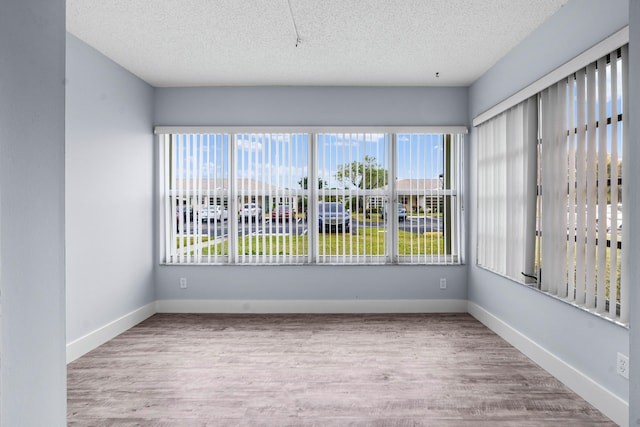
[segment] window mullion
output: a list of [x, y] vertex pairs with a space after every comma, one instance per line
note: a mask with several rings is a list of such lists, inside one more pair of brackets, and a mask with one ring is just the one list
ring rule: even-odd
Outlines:
[[238, 168], [237, 161], [238, 141], [237, 134], [226, 134], [227, 144], [228, 144], [229, 172], [227, 187], [228, 207], [228, 230], [227, 243], [229, 263], [234, 264], [239, 263], [238, 252], [239, 225], [238, 208], [239, 210], [238, 201], [240, 198], [240, 190], [238, 187]]
[[398, 172], [397, 171], [397, 144], [396, 146], [397, 137], [397, 133], [390, 133], [388, 143], [388, 165], [387, 188], [383, 198], [382, 208], [384, 212], [386, 201], [386, 206], [387, 212], [393, 212], [394, 214], [388, 216], [395, 219], [396, 223], [383, 222], [383, 227], [386, 227], [386, 252], [385, 257], [388, 263], [398, 263], [398, 220], [396, 212], [397, 210], [398, 196], [396, 192]]
[[318, 142], [319, 138], [317, 133], [312, 133], [308, 135], [309, 143], [307, 157], [308, 161], [307, 174], [307, 202], [306, 206], [307, 236], [307, 245], [308, 261], [318, 263], [319, 261], [319, 252], [318, 247], [319, 235], [317, 215], [317, 208], [319, 197], [319, 176], [318, 171], [319, 167], [318, 152]]

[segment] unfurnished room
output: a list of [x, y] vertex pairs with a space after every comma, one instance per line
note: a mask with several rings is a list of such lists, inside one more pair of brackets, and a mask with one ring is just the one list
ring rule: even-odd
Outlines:
[[0, 10], [0, 426], [581, 426], [640, 426], [640, 288], [640, 194], [638, 190], [640, 153], [640, 0], [447, 0], [331, 1], [289, 0], [156, 1], [6, 0]]

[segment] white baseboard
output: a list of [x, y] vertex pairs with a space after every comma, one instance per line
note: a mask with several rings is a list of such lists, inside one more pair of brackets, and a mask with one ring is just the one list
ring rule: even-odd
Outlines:
[[625, 401], [600, 385], [587, 376], [553, 354], [477, 304], [468, 301], [467, 310], [471, 315], [547, 371], [620, 426], [629, 426], [629, 404]]
[[183, 300], [157, 300], [156, 305], [156, 311], [160, 313], [463, 313], [467, 311], [467, 300], [461, 300]]
[[66, 347], [67, 363], [71, 362], [101, 345], [158, 312], [163, 313], [446, 313], [453, 312], [462, 313], [467, 311], [467, 300], [158, 300], [119, 318], [78, 339], [68, 343]]
[[113, 321], [82, 337], [66, 344], [66, 359], [67, 363], [71, 362], [115, 337], [156, 313], [156, 307], [155, 302], [146, 305], [123, 316]]

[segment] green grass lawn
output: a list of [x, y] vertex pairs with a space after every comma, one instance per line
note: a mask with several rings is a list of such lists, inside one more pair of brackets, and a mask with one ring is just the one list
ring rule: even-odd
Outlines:
[[[357, 233], [320, 233], [318, 237], [319, 255], [341, 255], [345, 254], [379, 256], [386, 256], [386, 234], [383, 228], [369, 227], [371, 228], [359, 229]], [[283, 256], [308, 254], [308, 235], [295, 236], [281, 235], [266, 235], [262, 236], [246, 236], [238, 240], [238, 255], [276, 255]], [[418, 234], [399, 230], [398, 235], [398, 255], [416, 255], [445, 254], [444, 239], [442, 233], [430, 233]], [[226, 255], [228, 251], [228, 241], [221, 242], [203, 247], [201, 254], [206, 255]], [[204, 235], [203, 242], [209, 241]]]
[[307, 255], [307, 235], [300, 236], [278, 235], [264, 235], [262, 236], [246, 236], [238, 241], [238, 255]]
[[371, 213], [368, 218], [365, 213], [355, 213], [351, 215], [352, 219], [353, 219], [362, 224], [362, 223], [367, 224], [374, 224], [383, 223], [384, 221], [379, 213]]
[[421, 234], [413, 233], [400, 230], [398, 232], [398, 255], [446, 255], [444, 236], [443, 233], [435, 232], [428, 232]]
[[386, 254], [385, 245], [386, 234], [383, 228], [376, 228], [372, 227], [357, 230], [357, 233], [320, 233], [318, 243], [319, 255], [341, 255], [345, 254], [382, 256]]
[[[611, 248], [607, 246], [605, 253], [606, 260], [605, 258], [606, 269], [605, 273], [606, 285], [606, 298], [609, 299], [610, 294], [611, 278], [610, 274], [611, 268]], [[621, 250], [616, 248], [615, 249], [617, 256], [617, 265], [613, 267], [616, 269], [616, 276], [615, 283], [617, 290], [617, 296], [616, 300], [620, 302], [620, 272]], [[597, 279], [598, 269], [598, 250], [596, 245], [595, 275]], [[569, 264], [574, 266], [574, 275], [576, 274], [575, 265], [575, 255], [573, 262], [569, 263], [569, 260], [567, 260]], [[541, 238], [537, 237], [536, 245], [541, 245]], [[538, 260], [536, 260], [536, 272], [538, 269]], [[536, 246], [536, 254], [538, 250], [538, 246]]]
[[[180, 248], [181, 247], [183, 248], [187, 246], [187, 242], [189, 245], [193, 245], [197, 242], [196, 241], [193, 235], [189, 237], [182, 237], [182, 242], [180, 237], [176, 237], [176, 248]], [[203, 235], [198, 241], [204, 243], [209, 241], [209, 236]]]
[[[610, 284], [611, 256], [611, 248], [607, 246], [606, 253], [606, 258], [605, 262], [606, 266], [606, 298], [609, 299], [611, 282]], [[620, 299], [620, 270], [621, 250], [616, 248], [615, 250], [617, 255], [617, 266], [613, 266], [616, 268], [616, 283], [617, 291], [616, 293], [617, 297], [616, 299], [619, 303]], [[596, 275], [597, 273], [597, 261], [598, 256], [596, 254]]]

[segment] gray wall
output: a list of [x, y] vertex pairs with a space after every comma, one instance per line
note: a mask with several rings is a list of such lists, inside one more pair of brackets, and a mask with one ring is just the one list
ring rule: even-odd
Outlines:
[[[406, 299], [466, 299], [466, 266], [434, 267], [406, 266], [308, 266], [191, 266], [159, 266], [157, 285], [158, 299], [278, 300], [383, 300]], [[179, 277], [188, 278], [188, 289], [179, 289]], [[442, 291], [439, 287], [439, 278], [447, 278], [447, 289]]]
[[383, 87], [219, 87], [215, 88], [160, 88], [156, 90], [155, 125], [301, 125], [467, 125], [467, 88]]
[[[316, 125], [466, 125], [468, 121], [468, 97], [466, 88], [420, 88], [408, 87], [386, 88], [360, 87], [230, 87], [224, 88], [168, 88], [156, 90], [155, 124], [160, 125], [289, 125], [293, 126]], [[443, 267], [389, 266], [379, 267], [363, 266], [239, 266], [210, 267], [206, 266], [162, 266], [157, 267], [157, 299], [297, 300], [422, 299], [466, 299], [466, 266]], [[189, 287], [185, 290], [179, 289], [178, 281], [181, 276], [188, 279]], [[447, 278], [448, 289], [439, 290], [439, 278]]]
[[66, 402], [64, 276], [64, 132], [65, 3], [61, 0], [4, 0], [0, 7], [0, 290], [1, 305], [0, 426], [66, 426]]
[[[469, 300], [481, 306], [555, 355], [625, 400], [629, 398], [629, 382], [615, 373], [617, 351], [628, 355], [629, 349], [628, 330], [528, 288], [484, 270], [476, 266], [476, 241], [475, 236], [476, 224], [472, 220], [470, 233], [469, 284]], [[470, 114], [472, 118], [559, 66], [626, 25], [628, 21], [628, 0], [571, 0], [558, 12], [492, 68], [470, 88]], [[477, 157], [476, 132], [472, 130], [471, 141], [471, 176], [472, 182], [477, 174], [476, 161]], [[470, 204], [471, 218], [476, 218], [476, 202], [475, 187], [472, 187]]]
[[469, 105], [471, 119], [553, 70], [628, 24], [628, 0], [570, 0], [567, 4], [545, 22], [535, 32], [525, 39], [471, 86]]
[[[630, 340], [630, 376], [629, 397], [630, 407], [629, 426], [640, 426], [640, 287], [637, 280], [640, 275], [640, 265], [637, 261], [640, 257], [640, 222], [636, 221], [630, 223], [628, 231], [630, 236], [634, 236], [626, 247], [629, 251], [630, 267], [630, 277], [637, 278], [633, 282], [631, 288], [631, 299]], [[640, 0], [631, 0], [630, 5], [630, 76], [637, 76], [630, 78], [630, 111], [629, 138], [633, 142], [625, 154], [633, 160], [628, 163], [637, 165], [640, 161], [640, 81], [637, 77], [640, 73]], [[629, 203], [628, 207], [632, 218], [640, 218], [640, 192], [636, 190], [630, 193], [625, 203]], [[640, 183], [640, 168], [634, 167], [629, 173], [629, 179], [634, 183]]]
[[71, 342], [155, 300], [153, 242], [153, 144], [152, 128], [153, 88], [73, 36], [67, 34], [66, 137], [66, 212], [67, 342]]

